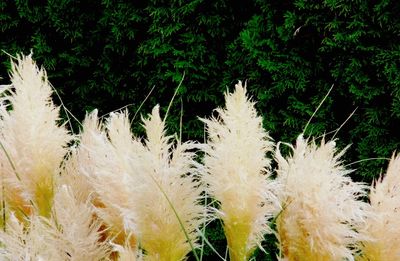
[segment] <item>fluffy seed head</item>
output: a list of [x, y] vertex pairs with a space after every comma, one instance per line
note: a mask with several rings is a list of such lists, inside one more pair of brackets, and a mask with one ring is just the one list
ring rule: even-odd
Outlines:
[[135, 183], [130, 177], [132, 174], [132, 169], [129, 165], [125, 147], [130, 147], [131, 138], [128, 137], [116, 147], [110, 141], [105, 130], [101, 127], [96, 110], [86, 117], [83, 123], [83, 132], [80, 136], [81, 140], [80, 144], [75, 153], [71, 159], [75, 161], [74, 165], [78, 172], [77, 177], [77, 181], [81, 175], [86, 178], [86, 186], [92, 189], [93, 203], [96, 207], [95, 209], [96, 215], [103, 220], [108, 236], [113, 238], [114, 243], [124, 245], [128, 234], [132, 234], [130, 242], [132, 248], [136, 248], [136, 239], [137, 231], [135, 231], [133, 214], [130, 210], [134, 196], [132, 192], [135, 188]]
[[56, 245], [59, 252], [64, 256], [63, 260], [104, 260], [109, 254], [109, 250], [105, 242], [101, 242], [101, 222], [95, 217], [93, 207], [91, 206], [90, 197], [84, 202], [79, 202], [79, 196], [73, 188], [66, 185], [64, 185], [57, 189], [54, 200], [53, 213], [52, 218], [47, 221], [48, 225], [53, 230], [51, 234], [53, 241], [58, 243]]
[[15, 212], [18, 217], [22, 217], [21, 211], [28, 216], [34, 208], [42, 216], [48, 216], [51, 208], [51, 201], [53, 196], [54, 176], [58, 173], [60, 164], [66, 152], [66, 145], [70, 138], [65, 128], [58, 125], [59, 117], [59, 108], [54, 105], [51, 100], [52, 90], [44, 69], [39, 69], [30, 55], [17, 58], [16, 62], [12, 62], [11, 84], [5, 88], [1, 99], [0, 118], [0, 138], [1, 142], [0, 157], [0, 171], [8, 197], [5, 199], [7, 203]]
[[6, 229], [0, 232], [0, 260], [45, 260], [54, 261], [63, 260], [67, 261], [90, 260], [105, 260], [109, 254], [109, 250], [104, 242], [100, 242], [100, 223], [94, 217], [89, 202], [81, 203], [77, 201], [71, 188], [64, 185], [58, 191], [55, 195], [53, 208], [51, 217], [47, 218], [35, 215], [33, 215], [25, 222], [30, 225], [24, 225], [11, 213]]
[[0, 260], [56, 260], [63, 260], [60, 253], [57, 251], [56, 244], [51, 239], [51, 230], [45, 223], [42, 217], [36, 216], [32, 216], [29, 220], [25, 220], [25, 223], [29, 223], [29, 226], [19, 221], [12, 212], [7, 220], [6, 230], [0, 230]]
[[208, 142], [205, 150], [206, 154], [204, 161], [206, 169], [203, 179], [207, 186], [207, 193], [219, 202], [220, 208], [214, 211], [218, 217], [222, 219], [230, 253], [231, 260], [241, 260], [248, 259], [256, 247], [262, 240], [265, 233], [270, 232], [267, 221], [276, 209], [277, 200], [272, 193], [273, 182], [269, 178], [270, 161], [265, 155], [272, 150], [273, 145], [271, 139], [262, 127], [262, 118], [258, 116], [253, 103], [247, 98], [246, 89], [240, 81], [235, 87], [235, 92], [225, 94], [226, 109], [217, 108], [218, 117], [210, 120], [203, 120], [207, 126]]
[[363, 230], [372, 240], [368, 241], [362, 242], [362, 254], [358, 260], [374, 260], [378, 261], [391, 260], [400, 260], [400, 234], [399, 230], [400, 226], [400, 156], [393, 155], [389, 165], [385, 176], [376, 181], [374, 186], [371, 187], [370, 197], [370, 202], [372, 209], [373, 216], [369, 217]]
[[[170, 142], [172, 138], [165, 135], [164, 124], [159, 115], [157, 105], [148, 119], [144, 120], [147, 138], [144, 144], [140, 141], [132, 137], [128, 115], [123, 113], [112, 113], [106, 124], [105, 128], [101, 128], [96, 113], [89, 115], [84, 122], [80, 145], [76, 156], [78, 168], [81, 174], [85, 176], [93, 189], [98, 200], [96, 207], [96, 215], [106, 223], [107, 231], [114, 236], [114, 243], [135, 250], [139, 239], [146, 254], [144, 258], [148, 260], [170, 259], [175, 260], [182, 260], [192, 250], [189, 241], [194, 247], [198, 236], [197, 230], [202, 221], [201, 216], [205, 210], [199, 203], [200, 192], [199, 184], [195, 176], [196, 169], [193, 150], [195, 146], [191, 143]], [[127, 246], [126, 240], [132, 241]]]
[[138, 173], [143, 181], [143, 186], [139, 186], [136, 201], [136, 207], [138, 215], [138, 226], [142, 236], [142, 246], [146, 252], [145, 260], [183, 260], [188, 253], [197, 245], [198, 230], [203, 221], [202, 217], [205, 211], [203, 206], [199, 202], [201, 191], [196, 173], [197, 169], [193, 150], [196, 146], [192, 143], [173, 142], [171, 137], [165, 135], [165, 126], [159, 115], [159, 107], [155, 106], [149, 118], [144, 120], [144, 126], [146, 130], [147, 138], [144, 145], [145, 152], [141, 156], [137, 165], [139, 169]]
[[347, 175], [350, 172], [341, 165], [340, 158], [345, 151], [336, 154], [335, 141], [324, 142], [324, 139], [318, 147], [314, 142], [309, 143], [300, 135], [297, 140], [292, 155], [285, 159], [281, 156], [278, 145], [276, 159], [278, 163], [278, 179], [284, 187], [280, 196], [283, 208], [277, 219], [277, 231], [282, 255], [285, 260], [352, 260], [356, 242], [366, 238], [357, 231], [367, 214], [368, 205], [357, 199], [365, 195], [364, 185], [352, 181]]

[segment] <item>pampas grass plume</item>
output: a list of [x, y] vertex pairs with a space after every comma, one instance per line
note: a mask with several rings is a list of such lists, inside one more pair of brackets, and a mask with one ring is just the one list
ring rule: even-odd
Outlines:
[[[52, 239], [51, 235], [52, 231], [45, 223], [41, 217], [37, 216], [32, 216], [29, 220], [29, 226], [26, 225], [18, 220], [19, 219], [12, 212], [7, 220], [7, 230], [0, 230], [0, 260], [48, 260], [52, 261], [59, 260], [63, 260], [56, 246], [56, 243]], [[28, 223], [27, 219], [24, 223]]]
[[197, 242], [199, 227], [203, 222], [204, 206], [200, 205], [201, 190], [197, 175], [197, 164], [194, 159], [196, 145], [190, 142], [184, 143], [178, 141], [174, 142], [171, 136], [166, 136], [164, 121], [160, 118], [159, 107], [155, 106], [149, 118], [143, 120], [147, 138], [144, 145], [145, 151], [138, 160], [139, 174], [143, 180], [143, 186], [139, 187], [136, 199], [136, 206], [138, 217], [138, 226], [141, 233], [141, 243], [146, 254], [144, 260], [184, 260], [187, 254], [197, 246]]
[[225, 94], [226, 109], [217, 108], [218, 117], [209, 120], [203, 119], [207, 127], [208, 140], [205, 150], [206, 154], [204, 160], [206, 171], [203, 178], [208, 194], [219, 202], [220, 208], [214, 210], [216, 217], [221, 218], [229, 249], [230, 259], [236, 261], [248, 260], [256, 247], [260, 245], [264, 235], [269, 232], [268, 219], [277, 208], [277, 200], [272, 193], [273, 182], [269, 178], [270, 161], [265, 155], [272, 150], [273, 146], [271, 139], [262, 127], [262, 118], [258, 116], [253, 103], [247, 97], [245, 88], [240, 81], [235, 87], [235, 92]]
[[49, 216], [54, 192], [54, 177], [58, 174], [60, 164], [66, 153], [66, 146], [70, 138], [64, 126], [59, 126], [59, 108], [54, 105], [51, 100], [52, 91], [44, 69], [39, 69], [30, 56], [17, 56], [16, 62], [12, 61], [11, 80], [11, 85], [4, 87], [1, 100], [0, 119], [0, 138], [2, 147], [0, 151], [0, 174], [2, 178], [6, 196], [6, 202], [20, 219], [25, 215], [30, 215], [35, 209], [41, 216]]
[[[137, 232], [131, 217], [133, 213], [131, 209], [134, 196], [132, 192], [135, 188], [135, 182], [130, 179], [133, 170], [127, 163], [126, 155], [118, 152], [123, 148], [113, 145], [107, 136], [106, 129], [102, 127], [97, 115], [97, 111], [94, 111], [87, 115], [83, 123], [83, 129], [81, 134], [79, 147], [75, 150], [67, 164], [70, 174], [74, 175], [75, 179], [68, 178], [74, 184], [82, 180], [83, 184], [82, 188], [86, 188], [90, 189], [95, 207], [96, 215], [104, 222], [106, 237], [112, 238], [113, 243], [123, 245], [128, 244], [131, 248], [136, 249], [137, 245]], [[124, 143], [119, 144], [125, 147], [129, 146], [131, 141], [130, 137], [125, 137]], [[126, 241], [130, 233], [129, 241], [129, 245]], [[85, 177], [84, 181], [81, 177]]]
[[77, 202], [72, 189], [64, 185], [58, 191], [55, 196], [51, 217], [47, 218], [40, 216], [34, 215], [29, 218], [29, 226], [24, 226], [12, 212], [7, 222], [7, 229], [4, 231], [0, 231], [0, 242], [2, 247], [0, 251], [0, 260], [43, 260], [56, 261], [107, 260], [110, 251], [105, 243], [100, 241], [100, 224], [98, 220], [94, 219], [92, 209], [88, 202], [86, 204]]
[[197, 231], [202, 221], [202, 215], [205, 209], [199, 202], [201, 191], [199, 182], [195, 175], [197, 170], [193, 150], [196, 146], [192, 143], [171, 142], [172, 138], [165, 135], [164, 123], [160, 118], [158, 105], [156, 106], [149, 118], [142, 121], [147, 134], [147, 138], [144, 143], [133, 137], [130, 130], [130, 122], [126, 113], [112, 113], [103, 129], [95, 111], [88, 115], [83, 124], [83, 132], [81, 136], [81, 143], [77, 150], [75, 158], [78, 171], [87, 178], [88, 183], [93, 189], [96, 202], [96, 215], [106, 223], [107, 232], [115, 244], [122, 246], [117, 248], [120, 256], [129, 256], [136, 251], [139, 241], [141, 246], [145, 251], [144, 260], [183, 260], [196, 244], [198, 235]]
[[281, 156], [278, 145], [276, 156], [278, 164], [278, 179], [284, 187], [280, 196], [283, 209], [277, 219], [277, 230], [282, 260], [307, 260], [312, 261], [353, 260], [353, 255], [356, 249], [354, 247], [358, 241], [367, 238], [357, 231], [367, 214], [368, 205], [360, 200], [358, 200], [361, 196], [365, 196], [365, 185], [353, 182], [347, 175], [350, 171], [345, 169], [341, 164], [340, 159], [344, 152], [336, 153], [335, 141], [324, 142], [324, 139], [318, 147], [314, 142], [308, 143], [301, 134], [297, 140], [291, 156], [286, 159]]
[[90, 201], [90, 197], [84, 202], [79, 202], [79, 192], [66, 185], [62, 185], [57, 191], [54, 198], [54, 203], [52, 213], [52, 218], [46, 221], [51, 230], [51, 238], [54, 243], [52, 244], [59, 252], [63, 260], [79, 261], [80, 260], [104, 260], [109, 256], [110, 250], [105, 242], [101, 242], [101, 222], [94, 215], [94, 211]]
[[371, 188], [370, 197], [369, 195], [373, 216], [367, 219], [366, 225], [364, 228], [364, 232], [373, 240], [362, 242], [362, 255], [356, 260], [372, 260], [377, 261], [396, 260], [400, 260], [400, 182], [400, 156], [393, 155], [391, 159], [385, 176], [377, 180]]

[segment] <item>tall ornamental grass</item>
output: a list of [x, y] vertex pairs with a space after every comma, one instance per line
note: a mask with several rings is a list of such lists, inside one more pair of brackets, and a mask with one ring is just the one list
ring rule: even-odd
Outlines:
[[175, 260], [182, 260], [197, 244], [198, 233], [204, 211], [204, 207], [200, 203], [200, 183], [195, 174], [197, 164], [194, 160], [193, 143], [172, 142], [173, 137], [165, 136], [164, 123], [161, 119], [156, 105], [150, 117], [142, 121], [148, 137], [143, 143], [132, 136], [127, 113], [113, 113], [105, 124], [103, 129], [95, 111], [88, 115], [83, 123], [83, 132], [80, 138], [81, 142], [71, 158], [75, 165], [76, 176], [86, 177], [86, 188], [92, 188], [96, 215], [104, 222], [105, 236], [112, 238], [114, 244], [126, 245], [131, 249], [138, 249], [139, 243], [145, 252], [144, 260], [165, 260], [171, 258]]
[[[52, 90], [44, 69], [39, 69], [30, 55], [12, 59], [11, 84], [1, 87], [0, 102], [0, 211], [0, 260], [124, 260], [157, 260], [176, 261], [191, 258], [201, 261], [205, 242], [210, 243], [205, 237], [208, 221], [220, 219], [227, 242], [228, 259], [236, 261], [251, 260], [256, 249], [262, 249], [265, 234], [272, 233], [277, 237], [278, 259], [291, 261], [360, 260], [398, 260], [400, 251], [398, 231], [400, 227], [398, 212], [399, 207], [400, 165], [399, 156], [393, 156], [385, 176], [378, 179], [370, 188], [365, 184], [352, 181], [350, 175], [352, 171], [345, 167], [342, 160], [345, 150], [338, 151], [334, 140], [318, 142], [311, 138], [298, 137], [294, 145], [280, 142], [275, 143], [262, 126], [262, 120], [241, 81], [236, 85], [234, 91], [225, 93], [225, 107], [216, 109], [215, 117], [203, 119], [207, 136], [205, 144], [180, 140], [174, 135], [167, 135], [167, 130], [158, 105], [141, 122], [146, 134], [143, 138], [134, 136], [131, 131], [131, 123], [127, 111], [113, 112], [106, 118], [98, 117], [96, 110], [86, 115], [79, 134], [73, 136], [60, 121], [59, 110], [51, 101]], [[290, 147], [289, 156], [281, 154], [282, 143]], [[208, 206], [209, 198], [216, 203]]]

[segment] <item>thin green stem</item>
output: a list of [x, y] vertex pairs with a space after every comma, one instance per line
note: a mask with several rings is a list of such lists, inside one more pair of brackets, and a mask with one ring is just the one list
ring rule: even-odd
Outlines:
[[2, 174], [2, 210], [3, 226], [3, 231], [6, 232], [6, 212], [5, 195], [4, 178]]
[[306, 131], [308, 126], [313, 118], [316, 114], [329, 95], [332, 90], [334, 86], [334, 85], [333, 83], [331, 87], [320, 103], [308, 121], [302, 133], [305, 134]]
[[226, 258], [222, 257], [218, 252], [207, 239], [205, 235], [199, 230], [197, 229], [201, 236], [204, 241], [217, 256], [222, 260], [226, 261]]
[[61, 97], [56, 89], [50, 82], [49, 84], [50, 86], [58, 98], [60, 102], [61, 107], [63, 108], [66, 113], [67, 120], [70, 127], [72, 134], [73, 132], [73, 128], [69, 114], [70, 114], [75, 121], [80, 125], [82, 126], [81, 122], [79, 121], [65, 105]]
[[176, 95], [177, 95], [179, 89], [183, 82], [185, 76], [185, 72], [183, 72], [182, 78], [177, 87], [175, 90], [174, 94], [170, 101], [169, 105], [168, 105], [166, 113], [164, 117], [164, 123], [165, 123], [169, 112]]
[[148, 99], [155, 88], [155, 85], [154, 85], [143, 101], [140, 105], [138, 109], [136, 111], [131, 121], [131, 126], [138, 113], [147, 100]]
[[348, 164], [343, 167], [346, 167], [356, 164], [367, 161], [378, 160], [385, 160], [390, 161], [390, 158], [379, 157], [375, 158], [371, 158], [359, 160]]
[[182, 137], [183, 121], [183, 102], [181, 97], [180, 101], [181, 105], [180, 118], [180, 119], [179, 138], [180, 142], [182, 141]]
[[4, 146], [2, 142], [0, 140], [0, 146], [4, 152], [10, 164], [10, 165], [12, 168], [18, 180], [21, 181], [21, 179], [13, 162], [10, 155], [9, 155]]

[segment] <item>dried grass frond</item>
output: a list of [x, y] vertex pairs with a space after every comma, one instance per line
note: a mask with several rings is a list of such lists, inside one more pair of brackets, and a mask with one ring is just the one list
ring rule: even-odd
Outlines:
[[165, 136], [165, 126], [159, 114], [159, 107], [156, 106], [148, 119], [143, 120], [147, 136], [144, 148], [145, 152], [141, 154], [136, 165], [139, 169], [137, 173], [144, 181], [142, 186], [138, 187], [138, 193], [135, 199], [138, 218], [138, 226], [141, 233], [141, 244], [146, 253], [145, 260], [183, 260], [193, 247], [197, 247], [198, 229], [203, 222], [204, 208], [200, 203], [201, 191], [199, 180], [196, 175], [197, 171], [194, 150], [197, 146], [191, 142], [183, 143], [179, 141], [174, 143], [171, 136]]
[[2, 147], [0, 151], [0, 170], [6, 191], [6, 201], [13, 211], [22, 219], [18, 212], [24, 211], [28, 216], [33, 210], [32, 203], [40, 215], [48, 216], [51, 208], [51, 202], [54, 192], [54, 177], [59, 171], [60, 164], [66, 152], [66, 146], [70, 138], [64, 126], [59, 126], [59, 108], [54, 105], [51, 100], [52, 91], [44, 69], [39, 69], [30, 56], [18, 56], [17, 60], [12, 62], [11, 83], [1, 100], [0, 121], [0, 136]]
[[[133, 197], [132, 190], [134, 190], [135, 182], [130, 179], [131, 175], [132, 169], [127, 162], [126, 154], [120, 152], [125, 149], [114, 145], [108, 139], [106, 131], [101, 127], [96, 110], [86, 117], [83, 123], [83, 132], [80, 136], [81, 141], [74, 157], [75, 162], [79, 174], [76, 176], [83, 175], [87, 180], [88, 186], [92, 188], [93, 203], [96, 207], [96, 215], [102, 219], [105, 223], [107, 235], [113, 239], [115, 243], [124, 245], [128, 233], [137, 234], [134, 215], [131, 209]], [[133, 235], [131, 238], [131, 247], [136, 248], [137, 241]], [[124, 147], [130, 144], [129, 138], [120, 144]]]
[[400, 226], [400, 155], [393, 155], [391, 159], [385, 175], [384, 177], [380, 177], [371, 187], [371, 191], [369, 196], [370, 202], [374, 216], [368, 218], [365, 226], [362, 230], [373, 240], [362, 242], [361, 246], [362, 250], [362, 255], [356, 260], [373, 260], [377, 261], [396, 260], [400, 260], [400, 234], [399, 230]]
[[286, 260], [353, 260], [353, 255], [356, 250], [355, 246], [357, 242], [367, 238], [362, 234], [357, 232], [368, 214], [368, 204], [357, 199], [366, 195], [366, 188], [364, 184], [353, 182], [348, 175], [351, 171], [344, 168], [340, 160], [345, 150], [337, 153], [335, 141], [322, 142], [318, 147], [314, 141], [309, 143], [301, 134], [297, 140], [292, 155], [285, 159], [281, 156], [278, 145], [276, 154], [278, 179], [283, 186], [280, 196], [283, 208], [277, 219], [277, 229], [282, 257]]
[[110, 253], [110, 249], [105, 242], [101, 241], [101, 223], [94, 215], [94, 211], [89, 198], [84, 202], [80, 202], [76, 196], [74, 191], [70, 186], [63, 185], [58, 190], [55, 196], [54, 201], [53, 214], [52, 219], [46, 221], [53, 230], [52, 237], [53, 241], [58, 243], [56, 245], [59, 252], [63, 254], [63, 260], [79, 261], [80, 260], [106, 260]]
[[[81, 136], [81, 142], [76, 152], [77, 167], [80, 173], [86, 177], [97, 198], [96, 213], [107, 225], [107, 230], [116, 245], [126, 245], [128, 236], [131, 243], [127, 245], [132, 249], [137, 249], [137, 237], [140, 236], [141, 245], [146, 251], [145, 258], [149, 260], [163, 258], [174, 260], [182, 260], [192, 249], [190, 243], [194, 243], [197, 238], [197, 229], [202, 221], [199, 216], [204, 213], [203, 206], [199, 205], [200, 191], [198, 180], [193, 175], [196, 171], [194, 158], [195, 154], [191, 151], [195, 146], [191, 143], [171, 143], [171, 137], [165, 137], [164, 124], [159, 115], [157, 106], [150, 118], [144, 121], [144, 126], [148, 135], [144, 145], [132, 136], [127, 113], [112, 113], [107, 121], [104, 130], [100, 125], [96, 112], [87, 116], [83, 124], [83, 132]], [[173, 202], [173, 209], [168, 203]]]
[[12, 212], [8, 220], [6, 230], [0, 232], [0, 260], [43, 260], [56, 261], [63, 260], [68, 261], [91, 260], [107, 260], [110, 251], [105, 243], [100, 241], [100, 223], [94, 218], [92, 208], [88, 203], [84, 204], [77, 202], [70, 187], [62, 186], [55, 195], [51, 218], [47, 218], [35, 215], [31, 216], [25, 224], [20, 222]]
[[[89, 198], [93, 199], [95, 201], [96, 197], [96, 193], [95, 193], [94, 189], [86, 177], [80, 173], [79, 167], [79, 163], [83, 163], [82, 155], [79, 155], [78, 150], [79, 152], [79, 146], [73, 145], [75, 146], [70, 147], [70, 152], [65, 159], [62, 166], [61, 173], [58, 179], [58, 183], [60, 187], [64, 185], [71, 187], [74, 191], [74, 196], [78, 203], [86, 203]], [[85, 158], [86, 162], [89, 160]]]
[[[18, 219], [12, 212], [7, 220], [7, 229], [0, 231], [0, 260], [16, 260], [20, 261], [31, 260], [48, 260], [50, 261], [63, 260], [56, 246], [55, 242], [51, 240], [51, 230], [42, 219], [44, 217], [34, 216], [23, 223], [18, 220]], [[25, 225], [29, 222], [29, 226]]]
[[215, 214], [222, 219], [230, 253], [231, 260], [245, 260], [249, 258], [257, 246], [259, 246], [265, 234], [273, 232], [269, 229], [268, 220], [279, 207], [277, 199], [272, 192], [275, 183], [270, 178], [270, 160], [266, 157], [267, 153], [272, 151], [273, 145], [271, 139], [262, 126], [262, 117], [258, 116], [255, 107], [255, 103], [249, 100], [246, 93], [246, 88], [240, 81], [235, 87], [235, 92], [225, 94], [226, 109], [217, 108], [218, 117], [210, 120], [203, 119], [207, 127], [208, 143], [205, 150], [206, 154], [204, 161], [206, 169], [203, 179], [207, 186], [207, 193], [220, 202], [220, 209], [215, 210]]

